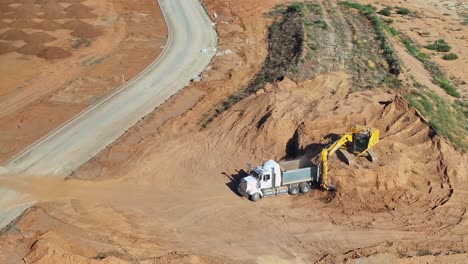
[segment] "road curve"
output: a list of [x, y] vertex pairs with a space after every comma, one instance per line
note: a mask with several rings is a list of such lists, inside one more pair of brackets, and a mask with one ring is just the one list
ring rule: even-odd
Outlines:
[[167, 44], [163, 52], [157, 60], [135, 78], [101, 101], [80, 114], [72, 120], [32, 145], [9, 161], [4, 168], [10, 173], [21, 173], [31, 175], [68, 175], [117, 139], [127, 130], [165, 101], [171, 96], [190, 83], [191, 79], [202, 72], [210, 62], [214, 54], [213, 50], [217, 45], [217, 35], [209, 17], [199, 0], [159, 0], [160, 5], [168, 28], [169, 36]]

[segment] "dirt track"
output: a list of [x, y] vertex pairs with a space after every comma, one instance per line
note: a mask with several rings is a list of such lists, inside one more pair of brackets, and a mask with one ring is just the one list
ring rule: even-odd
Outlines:
[[[209, 10], [217, 15], [220, 44], [219, 50], [231, 49], [235, 53], [217, 57], [212, 64], [205, 81], [191, 86], [153, 114], [147, 117], [118, 141], [83, 167], [68, 181], [9, 182], [11, 186], [28, 191], [45, 202], [32, 209], [8, 232], [2, 236], [2, 245], [8, 249], [10, 261], [25, 257], [30, 262], [45, 263], [68, 262], [113, 263], [139, 261], [143, 263], [222, 263], [226, 262], [281, 263], [354, 263], [358, 257], [361, 263], [424, 263], [428, 262], [465, 263], [468, 229], [466, 215], [468, 182], [466, 178], [467, 158], [443, 139], [433, 133], [425, 121], [391, 89], [383, 88], [350, 93], [353, 81], [346, 69], [324, 71], [311, 80], [295, 83], [286, 78], [281, 82], [267, 86], [239, 103], [216, 119], [204, 130], [197, 121], [229, 95], [245, 86], [259, 69], [267, 51], [265, 27], [271, 22], [262, 15], [279, 1], [245, 0], [220, 4], [215, 1], [205, 1]], [[263, 160], [307, 153], [315, 153], [328, 142], [327, 135], [342, 132], [352, 123], [367, 124], [381, 129], [382, 139], [375, 149], [380, 159], [376, 164], [360, 158], [351, 168], [333, 159], [332, 173], [340, 191], [331, 203], [324, 203], [327, 194], [316, 190], [308, 195], [295, 197], [283, 196], [252, 203], [238, 197], [234, 190], [246, 162], [259, 163]], [[174, 117], [173, 109], [185, 109], [186, 113]]]

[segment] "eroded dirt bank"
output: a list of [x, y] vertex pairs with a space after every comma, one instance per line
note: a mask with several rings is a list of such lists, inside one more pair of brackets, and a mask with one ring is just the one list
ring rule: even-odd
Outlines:
[[[392, 88], [379, 88], [388, 70], [380, 53], [362, 56], [353, 60], [352, 54], [367, 49], [375, 36], [370, 23], [351, 10], [344, 10], [333, 1], [318, 2], [322, 12], [320, 17], [331, 29], [318, 28], [316, 34], [337, 44], [329, 46], [306, 47], [313, 55], [277, 82], [267, 85], [222, 113], [203, 128], [202, 121], [229, 96], [246, 87], [260, 69], [267, 55], [267, 27], [273, 20], [264, 13], [283, 1], [248, 0], [244, 1], [204, 1], [213, 19], [218, 25], [221, 55], [216, 57], [202, 82], [193, 84], [151, 115], [145, 118], [118, 141], [79, 170], [67, 181], [17, 183], [22, 190], [30, 190], [33, 196], [45, 201], [30, 210], [2, 236], [1, 245], [11, 254], [1, 255], [12, 260], [26, 259], [28, 263], [74, 262], [79, 263], [312, 263], [386, 263], [465, 262], [468, 230], [466, 215], [468, 181], [466, 177], [467, 157], [434, 132], [423, 118]], [[325, 192], [316, 190], [307, 195], [294, 197], [282, 196], [251, 203], [237, 195], [235, 188], [248, 162], [256, 164], [271, 158], [279, 159], [304, 155], [312, 156], [330, 141], [330, 136], [343, 133], [348, 126], [355, 123], [364, 124], [381, 129], [381, 140], [375, 149], [380, 159], [376, 164], [359, 158], [353, 166], [346, 166], [335, 158], [331, 161], [333, 180], [340, 190], [329, 204]], [[357, 29], [338, 35], [340, 26]], [[409, 67], [405, 66], [401, 77], [403, 85], [407, 85], [405, 76]], [[360, 85], [369, 82], [374, 83], [372, 89]], [[423, 9], [432, 8], [423, 4], [417, 7]]]
[[0, 76], [2, 80], [0, 87], [0, 162], [6, 161], [27, 146], [48, 133], [132, 78], [152, 62], [158, 55], [167, 38], [167, 30], [160, 10], [156, 1], [106, 1], [57, 1], [53, 0], [37, 1], [7, 0], [0, 4]]

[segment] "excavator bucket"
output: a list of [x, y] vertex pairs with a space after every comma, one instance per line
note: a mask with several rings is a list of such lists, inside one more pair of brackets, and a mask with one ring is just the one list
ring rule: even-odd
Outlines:
[[336, 186], [332, 184], [329, 184], [327, 187], [327, 191], [331, 192], [335, 192], [336, 190]]

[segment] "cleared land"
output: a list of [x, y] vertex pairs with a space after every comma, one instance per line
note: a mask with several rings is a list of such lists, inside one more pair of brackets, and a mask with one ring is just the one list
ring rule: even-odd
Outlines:
[[45, 0], [37, 1], [8, 0], [0, 3], [0, 76], [2, 80], [0, 87], [0, 163], [4, 163], [25, 148], [125, 83], [149, 65], [158, 55], [167, 41], [167, 30], [161, 13], [156, 2], [148, 0], [133, 2], [117, 0], [109, 1], [66, 1]]

